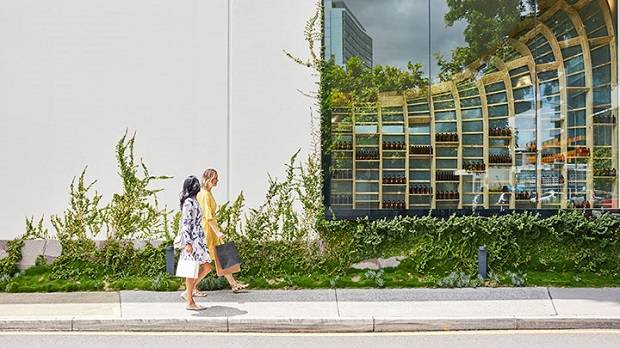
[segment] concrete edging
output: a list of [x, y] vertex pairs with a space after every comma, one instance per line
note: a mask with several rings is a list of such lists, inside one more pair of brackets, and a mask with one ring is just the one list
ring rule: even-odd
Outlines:
[[118, 332], [269, 332], [341, 333], [362, 332], [415, 332], [438, 331], [495, 330], [575, 329], [620, 329], [620, 317], [602, 318], [557, 317], [553, 318], [545, 317], [517, 318], [502, 317], [494, 318], [414, 318], [392, 317], [326, 318], [230, 318], [156, 318], [134, 319], [86, 318], [58, 319], [0, 319], [0, 331], [44, 331], [89, 332], [97, 331]]

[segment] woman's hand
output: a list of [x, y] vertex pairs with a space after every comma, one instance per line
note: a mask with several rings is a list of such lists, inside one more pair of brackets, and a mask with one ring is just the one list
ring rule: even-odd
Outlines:
[[193, 248], [191, 244], [186, 244], [185, 249], [185, 250], [188, 254], [192, 254], [193, 252]]

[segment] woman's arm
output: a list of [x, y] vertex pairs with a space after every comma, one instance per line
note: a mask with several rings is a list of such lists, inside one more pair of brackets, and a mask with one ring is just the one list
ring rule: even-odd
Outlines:
[[225, 239], [225, 236], [220, 230], [216, 220], [214, 219], [209, 219], [207, 222], [209, 225], [213, 230], [217, 236], [217, 237], [221, 239]]

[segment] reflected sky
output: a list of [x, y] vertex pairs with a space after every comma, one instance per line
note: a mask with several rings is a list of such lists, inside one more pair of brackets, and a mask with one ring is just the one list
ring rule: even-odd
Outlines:
[[[429, 38], [429, 1], [423, 0], [345, 0], [347, 5], [366, 29], [373, 40], [374, 65], [389, 65], [405, 69], [408, 61], [421, 63], [425, 74], [429, 72], [428, 66], [429, 56], [428, 42]], [[467, 24], [461, 21], [456, 23], [451, 27], [446, 27], [443, 17], [448, 10], [446, 0], [431, 0], [431, 19], [432, 53], [438, 52], [449, 58], [451, 50], [459, 46], [465, 46], [463, 32]], [[437, 76], [438, 68], [433, 58], [431, 66], [433, 76]]]

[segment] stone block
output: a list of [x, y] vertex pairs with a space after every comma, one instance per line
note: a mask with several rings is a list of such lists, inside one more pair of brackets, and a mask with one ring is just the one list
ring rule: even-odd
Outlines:
[[22, 270], [26, 269], [34, 265], [38, 256], [44, 254], [46, 240], [26, 240], [22, 249], [22, 258], [18, 265], [18, 269]]

